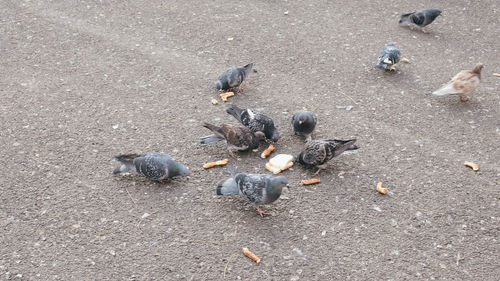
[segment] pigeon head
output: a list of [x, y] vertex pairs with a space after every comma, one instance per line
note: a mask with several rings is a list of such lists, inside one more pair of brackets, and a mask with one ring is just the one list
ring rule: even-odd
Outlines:
[[245, 72], [245, 76], [248, 76], [251, 72], [252, 74], [253, 64], [254, 63], [249, 63], [251, 64], [248, 64], [244, 66], [243, 67]]
[[275, 126], [274, 127], [274, 123], [270, 118], [269, 121], [265, 124], [264, 129], [265, 137], [268, 139], [272, 140], [273, 142], [277, 142], [280, 136]]
[[268, 138], [270, 139], [274, 142], [277, 142], [280, 136], [279, 135], [278, 131], [277, 131], [275, 127], [273, 131], [272, 130], [272, 135]]
[[298, 123], [301, 124], [305, 123], [306, 122], [310, 121], [310, 115], [308, 114], [300, 114], [298, 117]]
[[262, 141], [260, 140], [265, 140], [266, 136], [264, 132], [258, 131], [254, 133], [254, 137], [255, 136], [257, 140]]
[[273, 177], [270, 181], [271, 181], [270, 187], [273, 189], [275, 189], [281, 191], [281, 190], [283, 187], [288, 185], [288, 181], [286, 177], [282, 176], [275, 176], [277, 177]]
[[480, 74], [482, 69], [483, 69], [483, 64], [481, 63], [477, 63], [479, 64], [476, 64], [474, 68], [472, 70], [473, 74], [474, 73]]
[[188, 177], [190, 174], [190, 172], [188, 168], [180, 163], [174, 162], [169, 167], [169, 172], [172, 177], [175, 176], [179, 176]]
[[215, 82], [215, 85], [216, 89], [221, 90], [222, 88], [222, 84], [220, 80], [219, 80]]

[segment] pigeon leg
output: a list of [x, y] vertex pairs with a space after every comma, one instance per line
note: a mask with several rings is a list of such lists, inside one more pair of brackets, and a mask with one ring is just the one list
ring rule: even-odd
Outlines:
[[468, 98], [464, 96], [460, 96], [460, 101], [463, 102], [467, 102], [469, 99]]
[[242, 90], [240, 86], [236, 88], [235, 93], [236, 94], [240, 93]]
[[313, 177], [318, 176], [321, 170], [321, 168], [317, 168], [319, 169], [313, 174]]
[[270, 213], [268, 213], [265, 211], [261, 209], [260, 210], [260, 206], [257, 206], [257, 210], [261, 217], [263, 217], [265, 215], [270, 215]]
[[160, 180], [157, 182], [161, 183], [165, 183], [170, 182], [170, 178], [167, 178], [165, 179]]
[[231, 150], [229, 150], [229, 155], [234, 158], [237, 159], [239, 155], [238, 154]]
[[425, 34], [426, 34], [430, 33], [424, 28], [422, 28], [422, 32]]

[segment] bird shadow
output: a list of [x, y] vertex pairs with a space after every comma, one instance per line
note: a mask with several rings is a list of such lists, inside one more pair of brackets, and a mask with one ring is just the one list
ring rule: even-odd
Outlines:
[[438, 32], [440, 31], [426, 29], [426, 32], [423, 31], [422, 28], [409, 26], [401, 25], [399, 25], [399, 28], [404, 29], [406, 29], [409, 35], [411, 34], [414, 35], [421, 35], [425, 37], [428, 37], [433, 38], [434, 36], [438, 36], [440, 37], [444, 35], [444, 33]]
[[130, 183], [134, 184], [136, 186], [140, 185], [142, 186], [149, 187], [172, 186], [178, 184], [176, 183], [189, 182], [185, 179], [177, 178], [172, 178], [162, 181], [154, 181], [146, 178], [139, 175], [131, 174], [125, 174], [121, 175], [115, 176], [115, 180], [119, 182], [123, 182]]

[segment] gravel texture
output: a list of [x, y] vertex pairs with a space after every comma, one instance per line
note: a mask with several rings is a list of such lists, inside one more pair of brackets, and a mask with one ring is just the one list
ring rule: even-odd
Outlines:
[[[129, 1], [49, 1], [1, 0], [0, 5], [0, 129], [1, 157], [4, 169], [0, 171], [0, 279], [47, 280], [367, 280], [496, 280], [499, 275], [500, 97], [498, 93], [500, 78], [491, 74], [500, 71], [499, 49], [499, 0], [466, 1], [256, 1]], [[257, 70], [243, 85], [243, 92], [228, 100], [272, 116], [282, 136], [274, 153], [298, 154], [304, 142], [291, 134], [290, 119], [293, 111], [305, 108], [318, 114], [318, 126], [313, 138], [357, 138], [360, 149], [331, 161], [329, 169], [322, 171], [320, 185], [302, 186], [300, 180], [310, 178], [314, 171], [297, 166], [284, 172], [292, 186], [279, 200], [265, 208], [274, 215], [261, 218], [252, 205], [237, 197], [216, 197], [215, 182], [230, 175], [225, 167], [203, 170], [203, 163], [229, 157], [223, 144], [200, 146], [197, 139], [209, 133], [200, 123], [236, 122], [225, 111], [225, 104], [211, 105], [211, 99], [219, 96], [212, 85], [220, 72], [233, 65], [243, 65], [253, 61]], [[110, 174], [117, 163], [112, 158], [119, 153], [164, 151], [191, 169], [191, 180], [177, 179], [163, 185], [132, 176], [116, 177]], [[465, 104], [456, 97], [434, 98], [430, 94], [462, 69], [471, 68], [477, 61], [485, 64], [482, 84]], [[426, 7], [440, 7], [444, 13], [427, 27], [429, 34], [396, 25], [399, 14]], [[384, 73], [373, 69], [380, 49], [392, 40], [411, 64], [401, 63], [396, 73]], [[266, 172], [259, 151], [230, 162], [242, 172]], [[242, 255], [242, 247], [247, 247], [261, 258], [259, 265]], [[385, 196], [374, 189], [380, 180], [390, 191]], [[464, 160], [479, 163], [479, 172], [464, 166]]]

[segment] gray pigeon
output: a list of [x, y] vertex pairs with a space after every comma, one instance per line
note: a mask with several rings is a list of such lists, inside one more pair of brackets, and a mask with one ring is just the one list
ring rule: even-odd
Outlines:
[[232, 177], [221, 181], [217, 184], [216, 195], [225, 195], [230, 194], [241, 195], [256, 205], [258, 213], [262, 216], [267, 213], [260, 209], [260, 205], [272, 203], [280, 197], [283, 187], [287, 186], [288, 182], [287, 178], [283, 176], [275, 176], [264, 174], [255, 174], [237, 173], [230, 165], [227, 165]]
[[401, 17], [399, 21], [400, 25], [402, 23], [414, 24], [420, 27], [421, 27], [423, 32], [426, 33], [426, 32], [423, 28], [431, 23], [442, 13], [441, 9], [435, 8], [431, 8], [429, 9], [425, 9], [410, 13], [404, 14]]
[[260, 132], [251, 132], [249, 128], [241, 125], [237, 125], [223, 124], [219, 127], [205, 122], [203, 126], [211, 130], [215, 134], [203, 137], [200, 138], [200, 143], [203, 144], [220, 141], [225, 139], [230, 156], [237, 158], [237, 156], [234, 151], [246, 151], [258, 148], [259, 146], [260, 140], [264, 139], [264, 133]]
[[316, 140], [306, 143], [304, 150], [296, 157], [295, 161], [307, 167], [314, 167], [319, 168], [314, 175], [318, 175], [321, 169], [325, 169], [328, 161], [337, 156], [341, 154], [347, 150], [354, 150], [359, 148], [354, 145], [356, 138], [351, 140]]
[[215, 86], [218, 90], [226, 91], [232, 89], [237, 88], [236, 92], [240, 91], [239, 85], [246, 79], [246, 77], [252, 72], [253, 62], [242, 67], [238, 66], [233, 67], [228, 69], [223, 72], [218, 76], [218, 80], [216, 81]]
[[251, 109], [242, 109], [237, 106], [233, 104], [228, 108], [227, 107], [226, 112], [234, 117], [242, 124], [248, 128], [254, 133], [259, 131], [264, 133], [266, 138], [272, 140], [273, 142], [277, 142], [279, 138], [279, 134], [277, 130], [274, 125], [274, 121], [269, 117], [263, 114], [259, 113], [253, 113]]
[[182, 176], [186, 177], [189, 176], [190, 172], [187, 167], [173, 160], [169, 155], [162, 153], [149, 153], [147, 154], [125, 154], [114, 157], [121, 163], [121, 166], [116, 168], [113, 172], [113, 174], [129, 173], [137, 173], [155, 181], [165, 181], [170, 178], [177, 176]]
[[401, 55], [400, 51], [396, 48], [392, 42], [386, 45], [381, 51], [379, 55], [378, 62], [376, 65], [376, 68], [382, 70], [394, 70], [395, 65], [400, 61]]
[[293, 114], [292, 119], [292, 124], [294, 131], [295, 135], [300, 135], [305, 137], [305, 141], [307, 142], [311, 140], [312, 138], [311, 136], [317, 122], [317, 118], [315, 114], [313, 112], [307, 111], [298, 111]]

